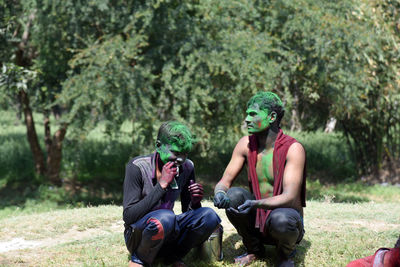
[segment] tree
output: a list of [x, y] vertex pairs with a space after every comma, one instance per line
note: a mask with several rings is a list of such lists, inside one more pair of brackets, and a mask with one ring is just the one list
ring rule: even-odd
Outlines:
[[[68, 127], [68, 122], [59, 117], [69, 111], [58, 105], [56, 101], [58, 96], [62, 90], [61, 84], [69, 68], [68, 63], [75, 50], [86, 47], [87, 43], [109, 32], [117, 32], [129, 19], [130, 6], [121, 1], [111, 3], [104, 1], [76, 3], [72, 1], [66, 1], [58, 2], [42, 0], [23, 1], [13, 0], [4, 0], [0, 2], [4, 16], [2, 16], [0, 38], [4, 49], [0, 55], [0, 61], [3, 68], [1, 79], [0, 88], [9, 102], [16, 102], [19, 109], [23, 111], [25, 124], [27, 129], [27, 136], [35, 164], [36, 174], [47, 177], [48, 181], [56, 185], [62, 185], [60, 174], [62, 151], [62, 146]], [[33, 116], [33, 111], [43, 114], [45, 152], [41, 148]], [[51, 113], [54, 113], [55, 123], [50, 123]], [[53, 134], [51, 130], [51, 125], [57, 127]]]
[[[130, 120], [133, 126], [133, 142], [150, 148], [161, 121], [172, 119], [185, 120], [193, 129], [199, 140], [199, 151], [204, 155], [214, 159], [220, 152], [213, 149], [216, 145], [228, 154], [231, 148], [220, 143], [232, 144], [242, 134], [241, 127], [246, 101], [258, 90], [273, 90], [285, 99], [287, 110], [284, 125], [293, 129], [314, 130], [323, 127], [330, 117], [337, 118], [338, 129], [344, 131], [358, 159], [360, 173], [373, 173], [381, 168], [385, 158], [396, 158], [400, 141], [398, 136], [399, 60], [396, 2], [359, 2], [348, 0], [336, 2], [311, 0], [253, 1], [246, 0], [196, 1], [157, 0], [128, 3], [124, 1], [64, 1], [56, 3], [49, 0], [3, 1], [5, 13], [0, 39], [8, 41], [2, 44], [9, 53], [0, 53], [4, 69], [2, 90], [12, 99], [26, 104], [20, 106], [44, 114], [46, 153], [42, 152], [33, 134], [35, 128], [26, 119], [28, 135], [38, 171], [58, 185], [63, 140], [67, 131], [71, 137], [82, 135], [100, 122], [105, 123], [108, 133], [118, 133], [122, 122]], [[50, 120], [53, 111], [58, 129], [50, 136]], [[26, 87], [20, 87], [19, 80], [25, 80]], [[19, 95], [25, 95], [29, 102], [23, 102]]]
[[[176, 1], [155, 1], [138, 4], [135, 8], [135, 15], [122, 36], [116, 35], [105, 36], [104, 40], [77, 54], [71, 62], [73, 70], [64, 85], [73, 94], [63, 95], [64, 103], [74, 103], [75, 112], [69, 120], [86, 125], [91, 122], [75, 119], [74, 114], [92, 114], [94, 118], [108, 121], [110, 127], [120, 125], [121, 121], [128, 117], [132, 119], [136, 133], [145, 133], [149, 144], [153, 138], [155, 129], [160, 120], [175, 119], [185, 120], [194, 127], [204, 151], [211, 152], [210, 145], [234, 139], [241, 134], [240, 126], [246, 99], [259, 90], [273, 90], [284, 97], [292, 123], [306, 130], [321, 128], [330, 117], [335, 117], [342, 130], [346, 133], [358, 159], [360, 173], [372, 173], [380, 168], [386, 140], [390, 140], [395, 130], [387, 130], [390, 121], [397, 117], [392, 113], [385, 113], [397, 105], [398, 87], [396, 80], [398, 49], [392, 38], [393, 33], [375, 23], [382, 18], [381, 14], [375, 13], [373, 5], [361, 5], [351, 0], [332, 3], [328, 1], [303, 0], [299, 1], [191, 1], [183, 3]], [[91, 105], [89, 95], [100, 94], [105, 96], [113, 91], [113, 101], [104, 96], [101, 102]], [[377, 116], [382, 113], [389, 114], [390, 119], [377, 120]]]

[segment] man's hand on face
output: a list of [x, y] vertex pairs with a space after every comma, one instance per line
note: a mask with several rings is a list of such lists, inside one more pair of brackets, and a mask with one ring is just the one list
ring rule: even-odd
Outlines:
[[189, 187], [188, 187], [191, 197], [191, 203], [194, 205], [199, 203], [203, 198], [204, 192], [203, 187], [202, 185], [198, 183], [194, 183], [194, 181], [192, 180], [189, 182], [191, 183]]
[[230, 201], [229, 197], [228, 197], [226, 192], [222, 191], [218, 191], [214, 196], [214, 206], [220, 209], [226, 209], [230, 207]]
[[163, 167], [161, 177], [159, 182], [162, 188], [165, 189], [173, 180], [177, 173], [177, 168], [174, 164], [173, 162], [167, 162]]

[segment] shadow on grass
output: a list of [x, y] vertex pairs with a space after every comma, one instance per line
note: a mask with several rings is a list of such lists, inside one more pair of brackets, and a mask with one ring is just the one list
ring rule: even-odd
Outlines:
[[235, 246], [236, 242], [241, 241], [241, 237], [236, 233], [228, 235], [230, 236], [224, 238], [222, 246], [223, 255], [223, 259], [221, 261], [211, 260], [203, 260], [208, 257], [202, 253], [201, 249], [197, 248], [192, 249], [189, 254], [185, 256], [184, 260], [187, 264], [190, 263], [188, 266], [204, 267], [213, 266], [223, 266], [234, 263], [234, 257], [238, 255], [238, 253], [243, 254], [244, 250], [243, 246], [236, 251]]
[[[239, 234], [235, 233], [232, 234], [231, 234], [226, 238], [225, 238], [223, 242], [224, 262], [230, 263], [234, 263], [234, 258], [246, 252], [242, 242], [242, 239]], [[237, 247], [235, 243], [240, 242], [240, 246], [238, 249], [234, 248]]]
[[78, 186], [73, 187], [69, 184], [66, 184], [62, 187], [56, 187], [44, 184], [38, 185], [34, 183], [21, 182], [17, 183], [9, 183], [0, 188], [0, 209], [11, 208], [25, 209], [41, 203], [45, 211], [47, 206], [49, 208], [61, 208], [67, 206], [81, 207], [90, 206], [95, 206], [109, 204], [122, 204], [122, 185], [116, 185], [112, 187], [110, 185], [99, 182], [95, 184], [81, 184]]
[[303, 239], [297, 246], [297, 252], [295, 258], [296, 266], [305, 266], [304, 260], [306, 257], [306, 255], [311, 245], [311, 242], [305, 238], [303, 238]]
[[[224, 239], [223, 244], [224, 257], [223, 262], [227, 264], [234, 264], [234, 258], [245, 253], [246, 251], [244, 247], [242, 242], [242, 238], [236, 233], [230, 235]], [[307, 252], [311, 245], [311, 241], [304, 239], [296, 246], [297, 252], [295, 258], [296, 266], [304, 266], [304, 260], [306, 257]], [[275, 266], [277, 258], [276, 251], [276, 247], [272, 245], [265, 245], [266, 258], [256, 262], [261, 263], [261, 266]], [[240, 247], [236, 250], [235, 248], [238, 241], [240, 243]], [[257, 263], [254, 264], [258, 267]]]

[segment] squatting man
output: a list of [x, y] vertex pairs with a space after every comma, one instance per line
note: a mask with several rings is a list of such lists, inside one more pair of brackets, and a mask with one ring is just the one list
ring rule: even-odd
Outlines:
[[[238, 265], [245, 266], [257, 259], [265, 258], [265, 251], [264, 244], [275, 245], [277, 249], [277, 266], [294, 266], [293, 258], [296, 251], [295, 247], [302, 239], [304, 234], [303, 217], [303, 207], [305, 207], [306, 171], [306, 155], [303, 146], [293, 138], [284, 134], [280, 128], [280, 123], [284, 113], [284, 109], [281, 99], [275, 94], [271, 92], [259, 92], [248, 101], [245, 120], [249, 136], [242, 137], [234, 148], [231, 159], [222, 177], [215, 187], [214, 196], [214, 205], [219, 208], [226, 209], [226, 215], [242, 238], [247, 253], [234, 259]], [[245, 164], [247, 165], [249, 186], [250, 191], [239, 187], [231, 187], [234, 181]]]
[[[126, 166], [123, 197], [123, 219], [125, 223], [125, 230], [124, 234], [127, 247], [131, 255], [129, 266], [146, 266], [151, 264], [156, 258], [160, 258], [166, 264], [171, 264], [175, 266], [186, 266], [181, 259], [194, 247], [198, 246], [206, 240], [220, 224], [221, 220], [213, 209], [206, 207], [201, 207], [201, 201], [203, 197], [203, 188], [201, 184], [196, 183], [193, 162], [187, 158], [188, 154], [192, 149], [193, 137], [188, 127], [181, 123], [174, 121], [170, 121], [162, 124], [159, 130], [156, 143], [156, 151], [152, 154], [133, 158]], [[182, 214], [175, 215], [173, 211], [174, 203], [180, 194]]]

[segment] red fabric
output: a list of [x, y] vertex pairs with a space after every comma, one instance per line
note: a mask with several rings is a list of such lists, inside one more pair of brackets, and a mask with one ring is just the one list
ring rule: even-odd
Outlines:
[[385, 267], [400, 267], [400, 248], [392, 248], [394, 249], [390, 249], [385, 255]]
[[360, 259], [350, 262], [346, 267], [372, 267], [372, 264], [374, 259], [374, 255], [373, 255]]
[[[385, 248], [381, 248], [375, 252], [375, 254], [367, 257], [355, 260], [350, 262], [346, 267], [400, 267], [400, 248], [387, 249]], [[377, 256], [380, 254], [377, 252], [381, 252], [384, 251], [384, 255]]]
[[157, 234], [153, 235], [151, 239], [152, 240], [159, 240], [164, 238], [164, 230], [162, 225], [160, 221], [154, 218], [150, 218], [147, 222], [147, 223], [152, 222], [156, 225], [157, 229]]
[[[283, 190], [282, 183], [287, 153], [289, 148], [293, 143], [297, 142], [296, 139], [284, 134], [282, 130], [280, 129], [275, 142], [273, 154], [273, 174], [274, 178], [273, 197], [282, 194]], [[251, 135], [249, 138], [248, 165], [248, 177], [250, 190], [255, 196], [258, 201], [261, 197], [256, 169], [257, 160], [258, 144], [256, 135]], [[255, 227], [260, 229], [260, 232], [265, 233], [265, 222], [271, 211], [272, 210], [257, 209]], [[302, 207], [306, 206], [305, 200], [306, 186], [306, 167], [304, 167], [303, 176], [303, 180], [301, 192], [301, 197]]]

